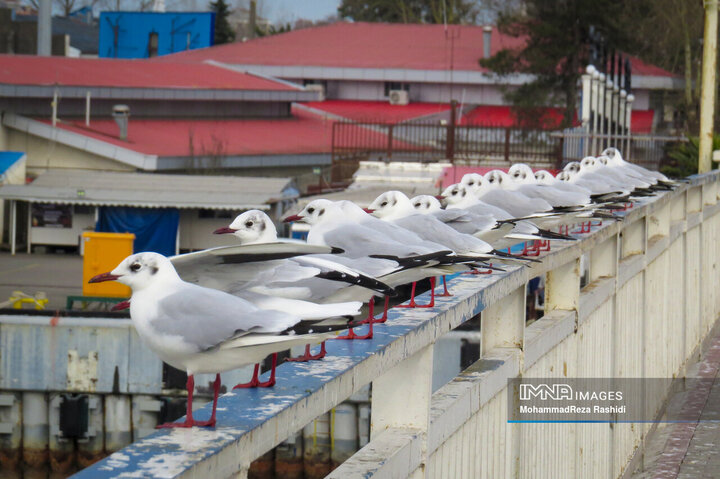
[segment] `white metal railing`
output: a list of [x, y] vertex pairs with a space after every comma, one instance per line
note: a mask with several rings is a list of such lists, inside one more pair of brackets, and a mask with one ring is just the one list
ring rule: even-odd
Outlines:
[[[166, 477], [243, 477], [251, 462], [368, 383], [372, 383], [372, 421], [370, 442], [328, 476], [333, 478], [370, 477], [496, 478], [501, 477], [620, 477], [652, 424], [508, 424], [508, 380], [517, 377], [674, 377], [681, 374], [720, 313], [720, 295], [715, 292], [720, 243], [716, 240], [720, 222], [718, 199], [719, 172], [713, 171], [629, 211], [622, 221], [606, 223], [580, 240], [550, 252], [530, 268], [513, 268], [506, 274], [462, 278], [452, 283], [453, 297], [440, 299], [436, 308], [429, 310], [393, 310], [387, 324], [376, 328], [375, 340], [330, 345], [328, 359], [312, 364], [289, 364], [279, 368], [278, 385], [273, 390], [232, 392], [220, 398], [217, 430], [163, 430], [122, 450], [79, 474], [86, 477], [112, 477], [162, 473]], [[437, 339], [481, 311], [481, 359], [439, 390], [431, 392], [434, 344]], [[525, 326], [525, 288], [529, 278], [546, 276], [546, 314], [536, 322]], [[580, 257], [589, 256], [589, 284], [581, 288]], [[652, 407], [658, 412], [665, 398], [659, 393]]]

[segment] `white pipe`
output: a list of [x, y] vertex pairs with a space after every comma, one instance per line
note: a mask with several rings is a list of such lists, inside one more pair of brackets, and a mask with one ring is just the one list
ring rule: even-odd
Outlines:
[[52, 37], [51, 32], [51, 25], [52, 9], [51, 0], [39, 0], [37, 32], [37, 56], [51, 56], [51, 41]]
[[11, 228], [10, 234], [11, 246], [11, 255], [15, 255], [16, 249], [16, 240], [17, 224], [16, 226], [17, 218], [17, 213], [16, 200], [11, 200], [10, 205], [10, 214], [11, 220], [10, 224]]
[[700, 128], [698, 173], [703, 173], [711, 170], [713, 134], [713, 120], [715, 105], [716, 74], [717, 54], [717, 38], [718, 0], [704, 0], [705, 20], [702, 69]]
[[86, 93], [86, 104], [85, 121], [85, 125], [89, 127], [90, 125], [90, 117], [91, 97], [91, 93], [89, 89]]
[[58, 92], [56, 88], [53, 95], [53, 99], [51, 104], [52, 108], [52, 126], [55, 127], [57, 122], [57, 114], [58, 96]]
[[28, 202], [27, 215], [27, 246], [26, 250], [27, 254], [31, 254], [32, 234], [32, 203]]

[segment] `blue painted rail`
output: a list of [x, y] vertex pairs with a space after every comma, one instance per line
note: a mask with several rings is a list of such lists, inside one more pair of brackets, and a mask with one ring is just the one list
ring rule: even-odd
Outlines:
[[[456, 277], [451, 283], [452, 297], [437, 298], [435, 309], [391, 310], [387, 324], [376, 326], [372, 341], [329, 341], [327, 358], [319, 362], [283, 364], [278, 370], [277, 385], [270, 389], [232, 391], [219, 399], [217, 429], [164, 430], [153, 433], [78, 473], [76, 477], [242, 477], [250, 463], [369, 383], [373, 384], [371, 442], [332, 473], [330, 477], [367, 477], [378, 471], [385, 477], [404, 477], [418, 471], [425, 477], [498, 477], [532, 475], [542, 461], [544, 477], [615, 476], [639, 445], [641, 428], [583, 429], [522, 428], [507, 423], [508, 380], [521, 375], [548, 377], [608, 376], [608, 364], [649, 377], [676, 376], [714, 322], [720, 303], [713, 280], [699, 292], [687, 288], [688, 302], [668, 302], [670, 289], [681, 282], [687, 286], [712, 273], [720, 260], [720, 246], [715, 234], [720, 232], [718, 171], [693, 178], [689, 184], [638, 204], [619, 221], [606, 222], [577, 241], [555, 248], [530, 267], [509, 267], [507, 273]], [[481, 312], [481, 360], [433, 394], [431, 390], [433, 345], [440, 337]], [[525, 325], [525, 284], [538, 275], [546, 275], [546, 315], [529, 326]], [[687, 264], [681, 275], [670, 274], [671, 259], [685, 254]], [[590, 285], [581, 288], [580, 257], [588, 256]], [[649, 357], [656, 350], [643, 344], [667, 344], [673, 355]], [[196, 413], [198, 420], [209, 416], [209, 406]], [[585, 455], [576, 453], [575, 447], [584, 447]], [[608, 449], [591, 445], [612, 444]], [[606, 473], [593, 468], [608, 467]], [[675, 309], [687, 305], [681, 314]], [[418, 299], [428, 301], [428, 293]]]

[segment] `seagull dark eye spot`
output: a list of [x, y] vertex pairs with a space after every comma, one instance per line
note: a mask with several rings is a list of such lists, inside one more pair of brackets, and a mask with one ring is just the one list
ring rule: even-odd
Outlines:
[[253, 226], [253, 222], [251, 221], [249, 221], [245, 223], [245, 225], [248, 229], [249, 228]]
[[133, 263], [130, 267], [130, 269], [132, 272], [136, 272], [140, 270], [142, 268], [141, 264], [137, 263]]
[[464, 189], [462, 192], [462, 196], [461, 194], [462, 197], [466, 196], [466, 192]]
[[470, 181], [468, 184], [469, 186], [473, 186], [474, 185], [474, 181]]
[[319, 212], [319, 216], [323, 215], [325, 211], [325, 209], [321, 209]]
[[314, 214], [312, 213], [316, 210], [315, 209], [311, 207], [312, 208], [308, 208], [307, 212], [310, 214]]
[[383, 201], [385, 202], [382, 202], [380, 206], [383, 207], [387, 206], [388, 202], [387, 201]]
[[420, 208], [421, 207], [421, 203], [415, 203], [413, 206], [416, 208]]

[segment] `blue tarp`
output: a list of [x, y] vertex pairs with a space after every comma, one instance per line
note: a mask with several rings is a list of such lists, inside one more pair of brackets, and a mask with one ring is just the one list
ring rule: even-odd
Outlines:
[[96, 225], [96, 232], [135, 233], [134, 252], [152, 251], [168, 256], [175, 255], [176, 238], [179, 220], [179, 211], [175, 209], [164, 208], [160, 209], [125, 207], [100, 207], [99, 219]]
[[0, 176], [3, 174], [12, 166], [26, 154], [24, 152], [8, 151], [0, 151]]

